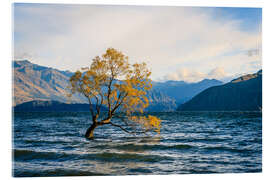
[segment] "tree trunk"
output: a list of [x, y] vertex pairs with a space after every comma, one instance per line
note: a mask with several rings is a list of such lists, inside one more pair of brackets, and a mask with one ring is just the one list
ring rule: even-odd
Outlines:
[[93, 139], [94, 137], [94, 130], [97, 126], [96, 122], [95, 124], [94, 122], [87, 130], [85, 134], [85, 138], [89, 139]]

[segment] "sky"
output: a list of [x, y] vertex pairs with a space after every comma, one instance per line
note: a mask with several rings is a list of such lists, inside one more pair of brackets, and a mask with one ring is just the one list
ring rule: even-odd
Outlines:
[[155, 81], [162, 81], [173, 80], [191, 82], [197, 82], [205, 78], [221, 80], [225, 82], [244, 74], [253, 73], [262, 68], [262, 29], [262, 8], [237, 8], [195, 7], [130, 6], [88, 5], [38, 4], [30, 4], [14, 3], [13, 14], [14, 41], [13, 60], [20, 60], [27, 59], [34, 63], [63, 70], [75, 71], [90, 65], [91, 61], [95, 56], [104, 54], [107, 48], [112, 47], [121, 51], [129, 57], [131, 63], [139, 62], [146, 62], [152, 73], [151, 78]]

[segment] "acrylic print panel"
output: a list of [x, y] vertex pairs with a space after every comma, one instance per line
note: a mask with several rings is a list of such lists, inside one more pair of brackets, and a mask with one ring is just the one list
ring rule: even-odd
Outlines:
[[13, 103], [13, 176], [18, 177], [132, 175], [208, 174], [212, 173], [253, 173], [262, 171], [262, 103], [261, 26], [262, 12], [261, 8], [184, 7], [84, 5], [54, 4], [38, 4], [16, 3], [14, 9]]

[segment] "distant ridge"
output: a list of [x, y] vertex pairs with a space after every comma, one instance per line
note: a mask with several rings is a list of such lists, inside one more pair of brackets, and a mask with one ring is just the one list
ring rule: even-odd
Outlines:
[[[36, 100], [34, 101], [26, 102], [21, 104], [14, 107], [14, 111], [17, 112], [57, 112], [61, 111], [66, 112], [88, 112], [90, 111], [89, 106], [89, 104], [69, 104], [63, 103], [56, 101], [48, 101]], [[102, 107], [101, 110], [102, 111], [106, 110], [106, 108]]]
[[222, 85], [223, 83], [224, 82], [214, 79], [204, 79], [204, 80], [197, 82], [193, 83], [189, 83], [182, 81], [174, 81], [158, 82], [154, 82], [153, 85], [153, 89], [158, 90], [166, 94], [170, 97], [174, 99], [175, 99], [177, 105], [183, 104], [184, 103], [191, 99], [193, 97], [201, 92], [206, 89], [213, 86]]
[[230, 82], [223, 85], [208, 88], [194, 97], [189, 101], [179, 106], [178, 109], [180, 111], [261, 111], [262, 107], [262, 69], [256, 73], [246, 75], [235, 79]]

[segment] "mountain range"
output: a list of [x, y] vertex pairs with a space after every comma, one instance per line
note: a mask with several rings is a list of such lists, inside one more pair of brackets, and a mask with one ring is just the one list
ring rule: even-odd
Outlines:
[[194, 97], [189, 101], [179, 106], [178, 109], [180, 111], [262, 111], [262, 69], [256, 73], [246, 75], [235, 79], [230, 82], [223, 85], [211, 87], [203, 91]]
[[158, 82], [154, 82], [153, 85], [153, 89], [158, 90], [164, 93], [175, 100], [177, 105], [183, 104], [185, 102], [189, 100], [194, 96], [206, 89], [210, 87], [220, 85], [224, 83], [220, 81], [215, 79], [204, 79], [204, 80], [194, 83], [189, 83], [182, 81], [176, 81]]
[[[63, 71], [56, 69], [35, 64], [34, 64], [27, 60], [20, 61], [13, 61], [13, 106], [32, 101], [57, 101], [63, 103], [81, 103], [79, 104], [87, 103], [86, 98], [78, 94], [75, 95], [70, 98], [66, 96], [68, 93], [67, 88], [69, 84], [69, 79], [73, 74], [73, 72], [67, 71]], [[189, 83], [182, 81], [153, 82], [153, 88], [148, 93], [148, 97], [150, 101], [150, 106], [145, 110], [152, 111], [172, 111], [176, 110], [178, 105], [183, 103], [191, 99], [192, 97], [211, 86], [221, 85], [223, 82], [213, 79], [206, 79], [196, 83]]]

